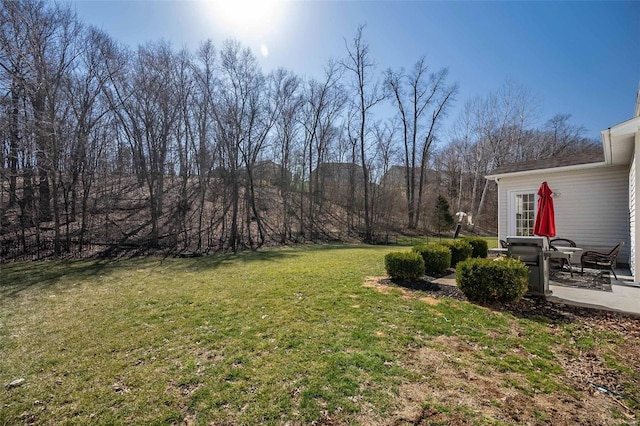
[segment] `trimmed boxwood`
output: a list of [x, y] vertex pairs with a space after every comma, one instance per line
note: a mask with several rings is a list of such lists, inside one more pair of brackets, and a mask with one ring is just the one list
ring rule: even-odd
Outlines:
[[464, 237], [464, 240], [468, 242], [472, 248], [472, 252], [471, 257], [476, 258], [486, 258], [488, 255], [488, 245], [487, 241], [482, 238], [476, 237]]
[[398, 279], [412, 281], [419, 279], [424, 275], [424, 262], [422, 257], [420, 254], [413, 252], [390, 252], [385, 257], [385, 267], [388, 275], [393, 279]]
[[432, 244], [430, 245], [422, 245], [413, 247], [412, 250], [421, 255], [424, 261], [425, 268], [424, 272], [428, 275], [441, 275], [451, 266], [451, 252], [449, 248], [440, 244]]
[[471, 257], [472, 252], [472, 248], [470, 244], [466, 241], [462, 239], [457, 239], [441, 243], [446, 246], [450, 249], [451, 253], [451, 267], [455, 268], [458, 263], [459, 262]]
[[469, 300], [480, 302], [496, 300], [506, 302], [519, 300], [527, 291], [529, 271], [527, 266], [518, 259], [508, 258], [502, 258], [498, 260], [474, 258], [459, 262], [456, 271], [456, 282], [461, 291], [466, 295]]

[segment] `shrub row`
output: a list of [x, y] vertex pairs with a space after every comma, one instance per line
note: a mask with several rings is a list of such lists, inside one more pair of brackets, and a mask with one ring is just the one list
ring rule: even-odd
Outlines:
[[[473, 237], [465, 237], [465, 238], [429, 245], [422, 245], [413, 247], [413, 251], [421, 254], [424, 260], [427, 274], [434, 273], [442, 273], [446, 268], [450, 267], [455, 268], [458, 263], [470, 257], [486, 258], [488, 255], [488, 245], [487, 241], [481, 238]], [[443, 260], [445, 257], [443, 246], [450, 252], [450, 260], [448, 265], [442, 266]]]
[[[446, 242], [440, 244], [422, 245], [416, 246], [412, 248], [412, 252], [420, 254], [424, 263], [424, 273], [428, 275], [438, 275], [442, 274], [450, 267], [455, 268], [458, 263], [470, 257], [487, 257], [488, 249], [488, 244], [483, 238], [465, 238]], [[412, 275], [410, 271], [399, 271], [395, 273]], [[405, 266], [409, 267], [405, 259]], [[410, 268], [416, 268], [413, 264]], [[393, 275], [388, 271], [389, 275]]]
[[441, 275], [450, 267], [456, 267], [456, 283], [469, 300], [478, 302], [495, 301], [505, 302], [518, 300], [526, 293], [528, 285], [528, 267], [518, 259], [508, 259], [494, 260], [486, 259], [488, 248], [487, 242], [480, 238], [465, 238], [440, 244], [422, 245], [413, 247], [411, 252], [396, 252], [388, 253], [385, 257], [385, 266], [388, 274], [391, 278], [411, 281], [421, 278], [424, 274], [431, 275]]

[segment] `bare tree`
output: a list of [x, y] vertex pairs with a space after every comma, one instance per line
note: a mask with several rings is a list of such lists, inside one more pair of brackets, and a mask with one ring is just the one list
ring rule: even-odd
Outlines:
[[33, 141], [34, 164], [38, 172], [38, 222], [51, 221], [53, 204], [55, 254], [60, 254], [60, 213], [58, 193], [60, 188], [58, 174], [62, 161], [65, 128], [68, 105], [64, 104], [61, 92], [77, 54], [77, 42], [80, 26], [69, 6], [32, 1], [3, 1], [2, 6], [0, 41], [4, 52], [0, 65], [11, 80], [12, 103], [11, 136], [9, 158], [11, 173], [10, 185], [11, 199], [15, 202], [17, 168], [16, 155], [20, 145], [24, 143], [20, 130], [20, 110], [22, 106], [24, 125], [23, 130], [34, 129], [29, 138]]
[[[253, 177], [254, 166], [265, 145], [268, 135], [276, 120], [278, 111], [269, 107], [266, 79], [259, 68], [255, 57], [249, 49], [242, 49], [237, 41], [226, 41], [221, 52], [221, 70], [219, 92], [219, 100], [214, 111], [214, 117], [216, 124], [216, 133], [223, 156], [226, 182], [230, 189], [229, 199], [230, 215], [230, 228], [227, 240], [229, 248], [235, 252], [243, 245], [256, 249], [265, 242], [264, 224], [256, 204], [255, 189]], [[254, 239], [253, 223], [255, 224], [258, 240]], [[241, 205], [241, 191], [245, 202]]]
[[406, 74], [403, 70], [396, 72], [388, 70], [386, 74], [386, 85], [391, 92], [395, 104], [398, 110], [403, 133], [405, 178], [408, 218], [407, 224], [410, 229], [415, 229], [420, 217], [420, 210], [426, 184], [426, 174], [430, 150], [435, 139], [438, 126], [444, 117], [457, 92], [457, 85], [448, 85], [446, 80], [448, 73], [448, 69], [443, 69], [435, 73], [430, 74], [424, 57], [418, 60], [410, 74]]
[[[313, 79], [308, 81], [303, 96], [304, 101], [301, 115], [299, 119], [304, 130], [303, 143], [303, 150], [304, 154], [302, 167], [303, 175], [308, 177], [308, 203], [306, 216], [304, 212], [304, 202], [302, 191], [300, 201], [300, 231], [304, 234], [306, 229], [308, 237], [313, 239], [317, 229], [317, 218], [322, 205], [322, 196], [323, 191], [321, 166], [326, 160], [329, 148], [329, 144], [336, 131], [336, 122], [344, 106], [346, 100], [340, 84], [341, 71], [333, 60], [326, 63], [323, 80], [319, 81]], [[306, 227], [304, 223], [305, 215], [307, 220]]]
[[388, 172], [393, 162], [399, 154], [395, 143], [396, 133], [398, 129], [397, 122], [389, 120], [383, 123], [378, 121], [374, 127], [374, 131], [376, 143], [374, 162], [371, 167], [371, 173], [372, 181], [379, 184], [374, 187], [374, 195], [372, 204], [374, 212], [373, 216], [375, 224], [381, 224], [387, 232], [392, 226], [393, 200], [397, 192], [395, 188], [387, 188], [383, 179]]
[[82, 34], [78, 41], [80, 45], [79, 55], [64, 88], [64, 96], [69, 108], [69, 140], [63, 166], [60, 170], [59, 182], [62, 188], [66, 218], [66, 249], [69, 250], [70, 242], [70, 223], [76, 221], [78, 202], [78, 192], [81, 191], [81, 223], [79, 233], [79, 247], [81, 251], [87, 226], [87, 202], [95, 177], [96, 162], [103, 154], [105, 138], [101, 137], [102, 129], [106, 124], [110, 110], [103, 96], [105, 87], [123, 62], [114, 43], [106, 34], [90, 26]]
[[165, 173], [167, 155], [171, 141], [172, 132], [180, 111], [176, 94], [176, 57], [168, 44], [163, 42], [140, 46], [126, 74], [117, 80], [113, 80], [114, 89], [112, 102], [116, 104], [116, 113], [123, 133], [131, 149], [134, 167], [140, 186], [144, 185], [148, 192], [151, 229], [148, 236], [149, 246], [156, 247], [159, 242], [159, 221], [163, 212]]
[[270, 76], [273, 80], [275, 100], [279, 113], [275, 125], [275, 132], [273, 148], [273, 157], [279, 167], [279, 175], [277, 183], [279, 190], [282, 206], [281, 212], [282, 216], [279, 231], [279, 242], [283, 244], [291, 237], [292, 204], [291, 189], [292, 150], [300, 131], [298, 120], [303, 103], [303, 99], [300, 93], [301, 81], [295, 74], [284, 69], [278, 69]]
[[6, 154], [8, 169], [9, 191], [9, 206], [13, 206], [17, 200], [18, 154], [22, 146], [21, 140], [25, 133], [23, 117], [21, 110], [27, 95], [26, 90], [27, 79], [29, 72], [27, 57], [29, 42], [26, 28], [21, 25], [19, 3], [4, 1], [0, 10], [0, 62], [2, 89], [5, 95], [2, 97], [10, 99], [6, 107], [7, 115], [3, 121], [9, 141]]
[[597, 144], [597, 141], [588, 140], [585, 136], [586, 129], [582, 126], [575, 125], [570, 122], [571, 118], [571, 114], [557, 114], [546, 122], [539, 138], [539, 143], [534, 145], [533, 151], [528, 155], [532, 158], [540, 158], [551, 157], [562, 154], [565, 155], [572, 152], [582, 152], [596, 150], [600, 153], [601, 149]]
[[[195, 149], [197, 136], [197, 119], [194, 108], [195, 102], [191, 102], [197, 94], [197, 88], [193, 74], [194, 67], [191, 56], [187, 50], [183, 49], [176, 56], [175, 83], [176, 103], [179, 113], [173, 130], [175, 142], [171, 153], [173, 157], [168, 163], [173, 166], [177, 161], [178, 190], [176, 199], [173, 204], [172, 208], [169, 233], [176, 241], [175, 248], [179, 250], [186, 250], [191, 246], [191, 236], [189, 218], [192, 208], [194, 193], [190, 184], [192, 178], [197, 172], [197, 150]], [[173, 176], [174, 170], [169, 166], [169, 173]]]
[[537, 116], [538, 104], [536, 99], [530, 91], [508, 79], [499, 90], [485, 97], [474, 98], [466, 104], [462, 116], [457, 122], [454, 137], [459, 142], [458, 146], [462, 151], [460, 157], [464, 164], [462, 174], [470, 173], [472, 177], [472, 187], [468, 210], [477, 220], [482, 216], [489, 184], [483, 177], [491, 169], [507, 162], [518, 161], [528, 158], [527, 150], [532, 141], [529, 131], [535, 122]]
[[342, 62], [342, 66], [352, 74], [352, 86], [356, 99], [354, 103], [358, 114], [355, 123], [358, 127], [355, 133], [358, 141], [360, 160], [363, 171], [364, 211], [365, 229], [364, 233], [365, 241], [372, 242], [374, 233], [371, 208], [369, 171], [367, 152], [369, 148], [368, 137], [368, 119], [372, 108], [385, 98], [383, 91], [379, 90], [378, 84], [372, 81], [372, 75], [374, 64], [370, 57], [369, 46], [363, 38], [364, 25], [358, 28], [351, 43], [344, 42], [347, 52], [347, 58]]
[[216, 88], [215, 66], [216, 52], [211, 40], [207, 40], [200, 45], [196, 55], [197, 63], [194, 67], [194, 76], [196, 87], [196, 93], [192, 100], [196, 125], [196, 135], [192, 140], [196, 161], [198, 184], [198, 222], [196, 240], [196, 252], [201, 252], [203, 248], [202, 238], [205, 213], [205, 204], [207, 193], [216, 159], [216, 151], [213, 120], [213, 113], [215, 106], [215, 100], [214, 95]]

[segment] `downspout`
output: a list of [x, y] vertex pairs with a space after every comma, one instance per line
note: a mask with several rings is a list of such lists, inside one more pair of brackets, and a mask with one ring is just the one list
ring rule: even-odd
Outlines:
[[640, 275], [639, 271], [640, 261], [640, 249], [639, 245], [640, 241], [640, 223], [638, 223], [639, 216], [638, 207], [638, 197], [640, 186], [640, 174], [638, 168], [640, 149], [640, 130], [638, 130], [635, 135], [633, 160], [635, 165], [634, 200], [634, 211], [635, 217], [634, 232], [630, 236], [631, 242], [634, 246], [634, 253], [630, 252], [630, 256], [633, 255], [635, 259], [632, 266], [630, 258], [630, 267], [633, 266], [631, 271], [634, 283], [640, 283]]
[[606, 165], [612, 165], [612, 154], [611, 131], [611, 126], [606, 130], [601, 131], [602, 145], [604, 157], [604, 161]]
[[[498, 195], [497, 203], [498, 201], [497, 210], [498, 214], [497, 215], [498, 227], [497, 232], [498, 230], [498, 241], [499, 243], [500, 239], [506, 239], [506, 235], [502, 235], [503, 229], [502, 229], [504, 224], [502, 222], [501, 213], [501, 209], [503, 200], [502, 200], [500, 187], [499, 182], [500, 179], [497, 177], [492, 178], [495, 182], [497, 186]], [[500, 246], [498, 242], [498, 248]]]
[[611, 132], [611, 127], [609, 127], [608, 130], [608, 140], [609, 148], [608, 150], [610, 158], [609, 164], [612, 164], [612, 151]]

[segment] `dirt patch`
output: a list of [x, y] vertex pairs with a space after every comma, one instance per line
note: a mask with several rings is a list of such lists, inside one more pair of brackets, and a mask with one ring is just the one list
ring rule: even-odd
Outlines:
[[[399, 291], [402, 299], [420, 298], [424, 298], [424, 293], [429, 293], [428, 297], [432, 299], [438, 299], [442, 297], [447, 297], [459, 300], [467, 300], [465, 295], [456, 286], [433, 283], [427, 280], [407, 281], [395, 281], [386, 276], [373, 276], [366, 277], [363, 286], [372, 288], [383, 294], [389, 294], [393, 291]], [[425, 303], [428, 303], [425, 299]]]
[[[565, 394], [538, 394], [528, 395], [511, 386], [505, 385], [508, 381], [517, 383], [520, 378], [517, 374], [493, 371], [480, 375], [457, 362], [458, 349], [471, 350], [452, 337], [447, 353], [441, 349], [421, 348], [412, 354], [413, 365], [410, 366], [425, 377], [425, 381], [401, 385], [399, 398], [400, 406], [391, 424], [397, 425], [410, 424], [446, 424], [459, 425], [474, 424], [470, 419], [476, 419], [480, 416], [511, 424], [584, 425], [608, 425], [615, 421], [609, 414], [617, 403], [611, 398], [596, 392], [581, 392], [575, 396], [569, 396]], [[455, 407], [451, 411], [439, 410], [438, 406]], [[634, 417], [628, 414], [627, 421]]]
[[[507, 424], [550, 425], [588, 425], [637, 424], [640, 417], [638, 395], [624, 393], [626, 389], [638, 389], [640, 365], [640, 318], [622, 314], [549, 302], [542, 298], [524, 298], [516, 303], [485, 304], [489, 314], [509, 312], [516, 317], [542, 322], [565, 338], [567, 333], [562, 324], [571, 324], [570, 340], [553, 349], [556, 361], [564, 371], [557, 379], [572, 392], [553, 392], [549, 394], [518, 389], [518, 384], [526, 381], [519, 373], [498, 371], [495, 367], [487, 366], [480, 375], [471, 362], [482, 349], [455, 336], [440, 336], [430, 341], [428, 346], [409, 348], [400, 366], [417, 375], [418, 379], [400, 386], [393, 415], [385, 419], [367, 419], [366, 424], [403, 425], [429, 425], [434, 424], [463, 425], [472, 424], [480, 418], [490, 419]], [[396, 283], [385, 277], [369, 277], [365, 285], [385, 294], [399, 289], [404, 299], [414, 297], [426, 303], [436, 305], [445, 297], [467, 300], [456, 287], [427, 283]], [[590, 335], [593, 330], [624, 337], [624, 341], [612, 337], [612, 342], [602, 341], [581, 351], [575, 349], [583, 334]], [[618, 358], [633, 371], [628, 374], [611, 367]], [[518, 328], [515, 322], [511, 333], [518, 334]]]
[[423, 297], [419, 298], [419, 300], [429, 305], [434, 306], [439, 304], [440, 302], [441, 301], [433, 297], [427, 296], [428, 297]]
[[378, 277], [372, 276], [374, 277], [366, 277], [363, 286], [375, 289], [377, 291], [383, 294], [390, 294], [393, 287], [387, 284], [385, 281], [389, 281], [384, 277]]

